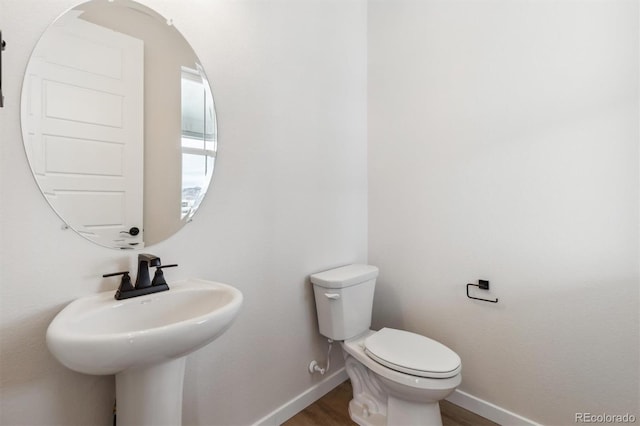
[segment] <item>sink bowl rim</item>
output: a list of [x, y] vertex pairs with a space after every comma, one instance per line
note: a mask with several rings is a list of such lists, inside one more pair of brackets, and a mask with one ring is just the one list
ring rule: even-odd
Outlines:
[[[151, 338], [155, 335], [164, 333], [169, 329], [177, 329], [182, 327], [205, 324], [215, 318], [237, 310], [243, 301], [243, 294], [235, 287], [222, 283], [200, 279], [188, 278], [173, 282], [170, 286], [170, 290], [123, 300], [116, 300], [114, 296], [115, 290], [106, 291], [77, 298], [66, 305], [55, 317], [48, 326], [47, 333], [47, 340], [54, 338], [60, 340], [69, 341], [90, 341], [97, 342], [140, 337], [146, 337]], [[222, 306], [206, 313], [178, 321], [158, 326], [127, 331], [107, 331], [93, 335], [87, 330], [78, 330], [71, 327], [65, 327], [69, 320], [73, 320], [73, 315], [78, 314], [82, 309], [87, 309], [86, 314], [91, 315], [90, 310], [83, 305], [94, 303], [98, 309], [112, 309], [123, 305], [140, 303], [146, 300], [151, 300], [170, 296], [171, 292], [180, 292], [199, 289], [212, 290], [217, 287], [221, 288], [231, 293], [231, 299]]]

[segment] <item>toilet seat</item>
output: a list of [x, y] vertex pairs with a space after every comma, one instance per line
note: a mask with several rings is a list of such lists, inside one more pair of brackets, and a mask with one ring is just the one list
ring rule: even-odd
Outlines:
[[461, 381], [461, 368], [455, 376], [448, 378], [437, 378], [421, 377], [392, 369], [378, 362], [365, 353], [365, 347], [364, 343], [367, 338], [378, 332], [373, 330], [369, 330], [360, 335], [351, 339], [340, 342], [345, 352], [378, 376], [381, 380], [384, 378], [417, 391], [426, 391], [435, 390], [452, 389], [460, 385]]
[[461, 360], [456, 353], [444, 345], [427, 337], [406, 331], [388, 328], [384, 328], [368, 336], [364, 341], [364, 352], [373, 360], [393, 370], [420, 377], [429, 378], [449, 378], [459, 374], [461, 367]]

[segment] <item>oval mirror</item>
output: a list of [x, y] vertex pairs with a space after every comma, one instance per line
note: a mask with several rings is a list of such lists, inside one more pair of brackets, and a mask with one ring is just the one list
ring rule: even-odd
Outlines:
[[28, 63], [22, 88], [21, 121], [25, 149], [31, 169], [41, 191], [53, 209], [69, 227], [91, 241], [107, 247], [122, 249], [147, 247], [168, 238], [189, 222], [206, 194], [213, 172], [217, 148], [217, 126], [211, 90], [196, 54], [172, 23], [147, 7], [129, 0], [92, 0], [70, 9], [50, 25], [37, 44]]

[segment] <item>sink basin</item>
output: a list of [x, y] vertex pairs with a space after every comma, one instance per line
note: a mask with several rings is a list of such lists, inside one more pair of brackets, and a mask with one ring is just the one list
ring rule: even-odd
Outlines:
[[236, 317], [242, 302], [242, 293], [229, 285], [201, 280], [190, 279], [185, 281], [173, 283], [169, 291], [162, 292], [120, 301], [114, 299], [114, 291], [106, 292], [77, 299], [64, 308], [54, 319], [47, 330], [47, 344], [53, 355], [65, 366], [75, 371], [97, 375], [115, 374], [131, 367], [182, 357], [208, 344], [225, 331]]
[[[77, 299], [64, 308], [54, 319], [48, 328], [46, 337], [49, 350], [62, 364], [72, 370], [86, 374], [101, 375], [116, 374], [116, 386], [118, 409], [118, 424], [181, 424], [182, 383], [184, 372], [184, 357], [214, 340], [228, 329], [239, 312], [243, 298], [240, 291], [226, 284], [196, 279], [190, 279], [170, 284], [170, 290], [124, 300], [114, 300], [114, 290]], [[171, 397], [158, 397], [159, 387], [170, 388], [179, 388], [179, 401], [169, 402]], [[148, 407], [153, 401], [140, 401], [141, 393], [153, 394], [153, 399], [162, 400], [162, 407]], [[165, 412], [173, 404], [173, 413]], [[176, 393], [176, 389], [165, 389], [170, 393]], [[120, 415], [124, 409], [125, 417]]]

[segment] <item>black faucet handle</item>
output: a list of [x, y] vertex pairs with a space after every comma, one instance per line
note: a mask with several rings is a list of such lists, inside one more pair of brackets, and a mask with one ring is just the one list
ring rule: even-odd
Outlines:
[[118, 299], [118, 297], [122, 292], [126, 292], [134, 290], [129, 273], [129, 271], [125, 271], [119, 272], [114, 273], [104, 274], [103, 277], [109, 277], [122, 275], [122, 278], [120, 284], [116, 293], [115, 298]]
[[176, 267], [179, 265], [177, 264], [168, 264], [170, 265], [165, 265], [157, 266], [156, 269], [159, 270], [165, 268]]
[[108, 277], [117, 276], [122, 275], [129, 274], [129, 271], [123, 271], [122, 272], [118, 272], [112, 273], [104, 274], [101, 276], [105, 278]]
[[179, 265], [177, 264], [171, 264], [167, 265], [157, 266], [156, 269], [151, 285], [152, 286], [166, 285], [167, 284], [162, 269], [167, 268], [173, 267], [177, 267]]

